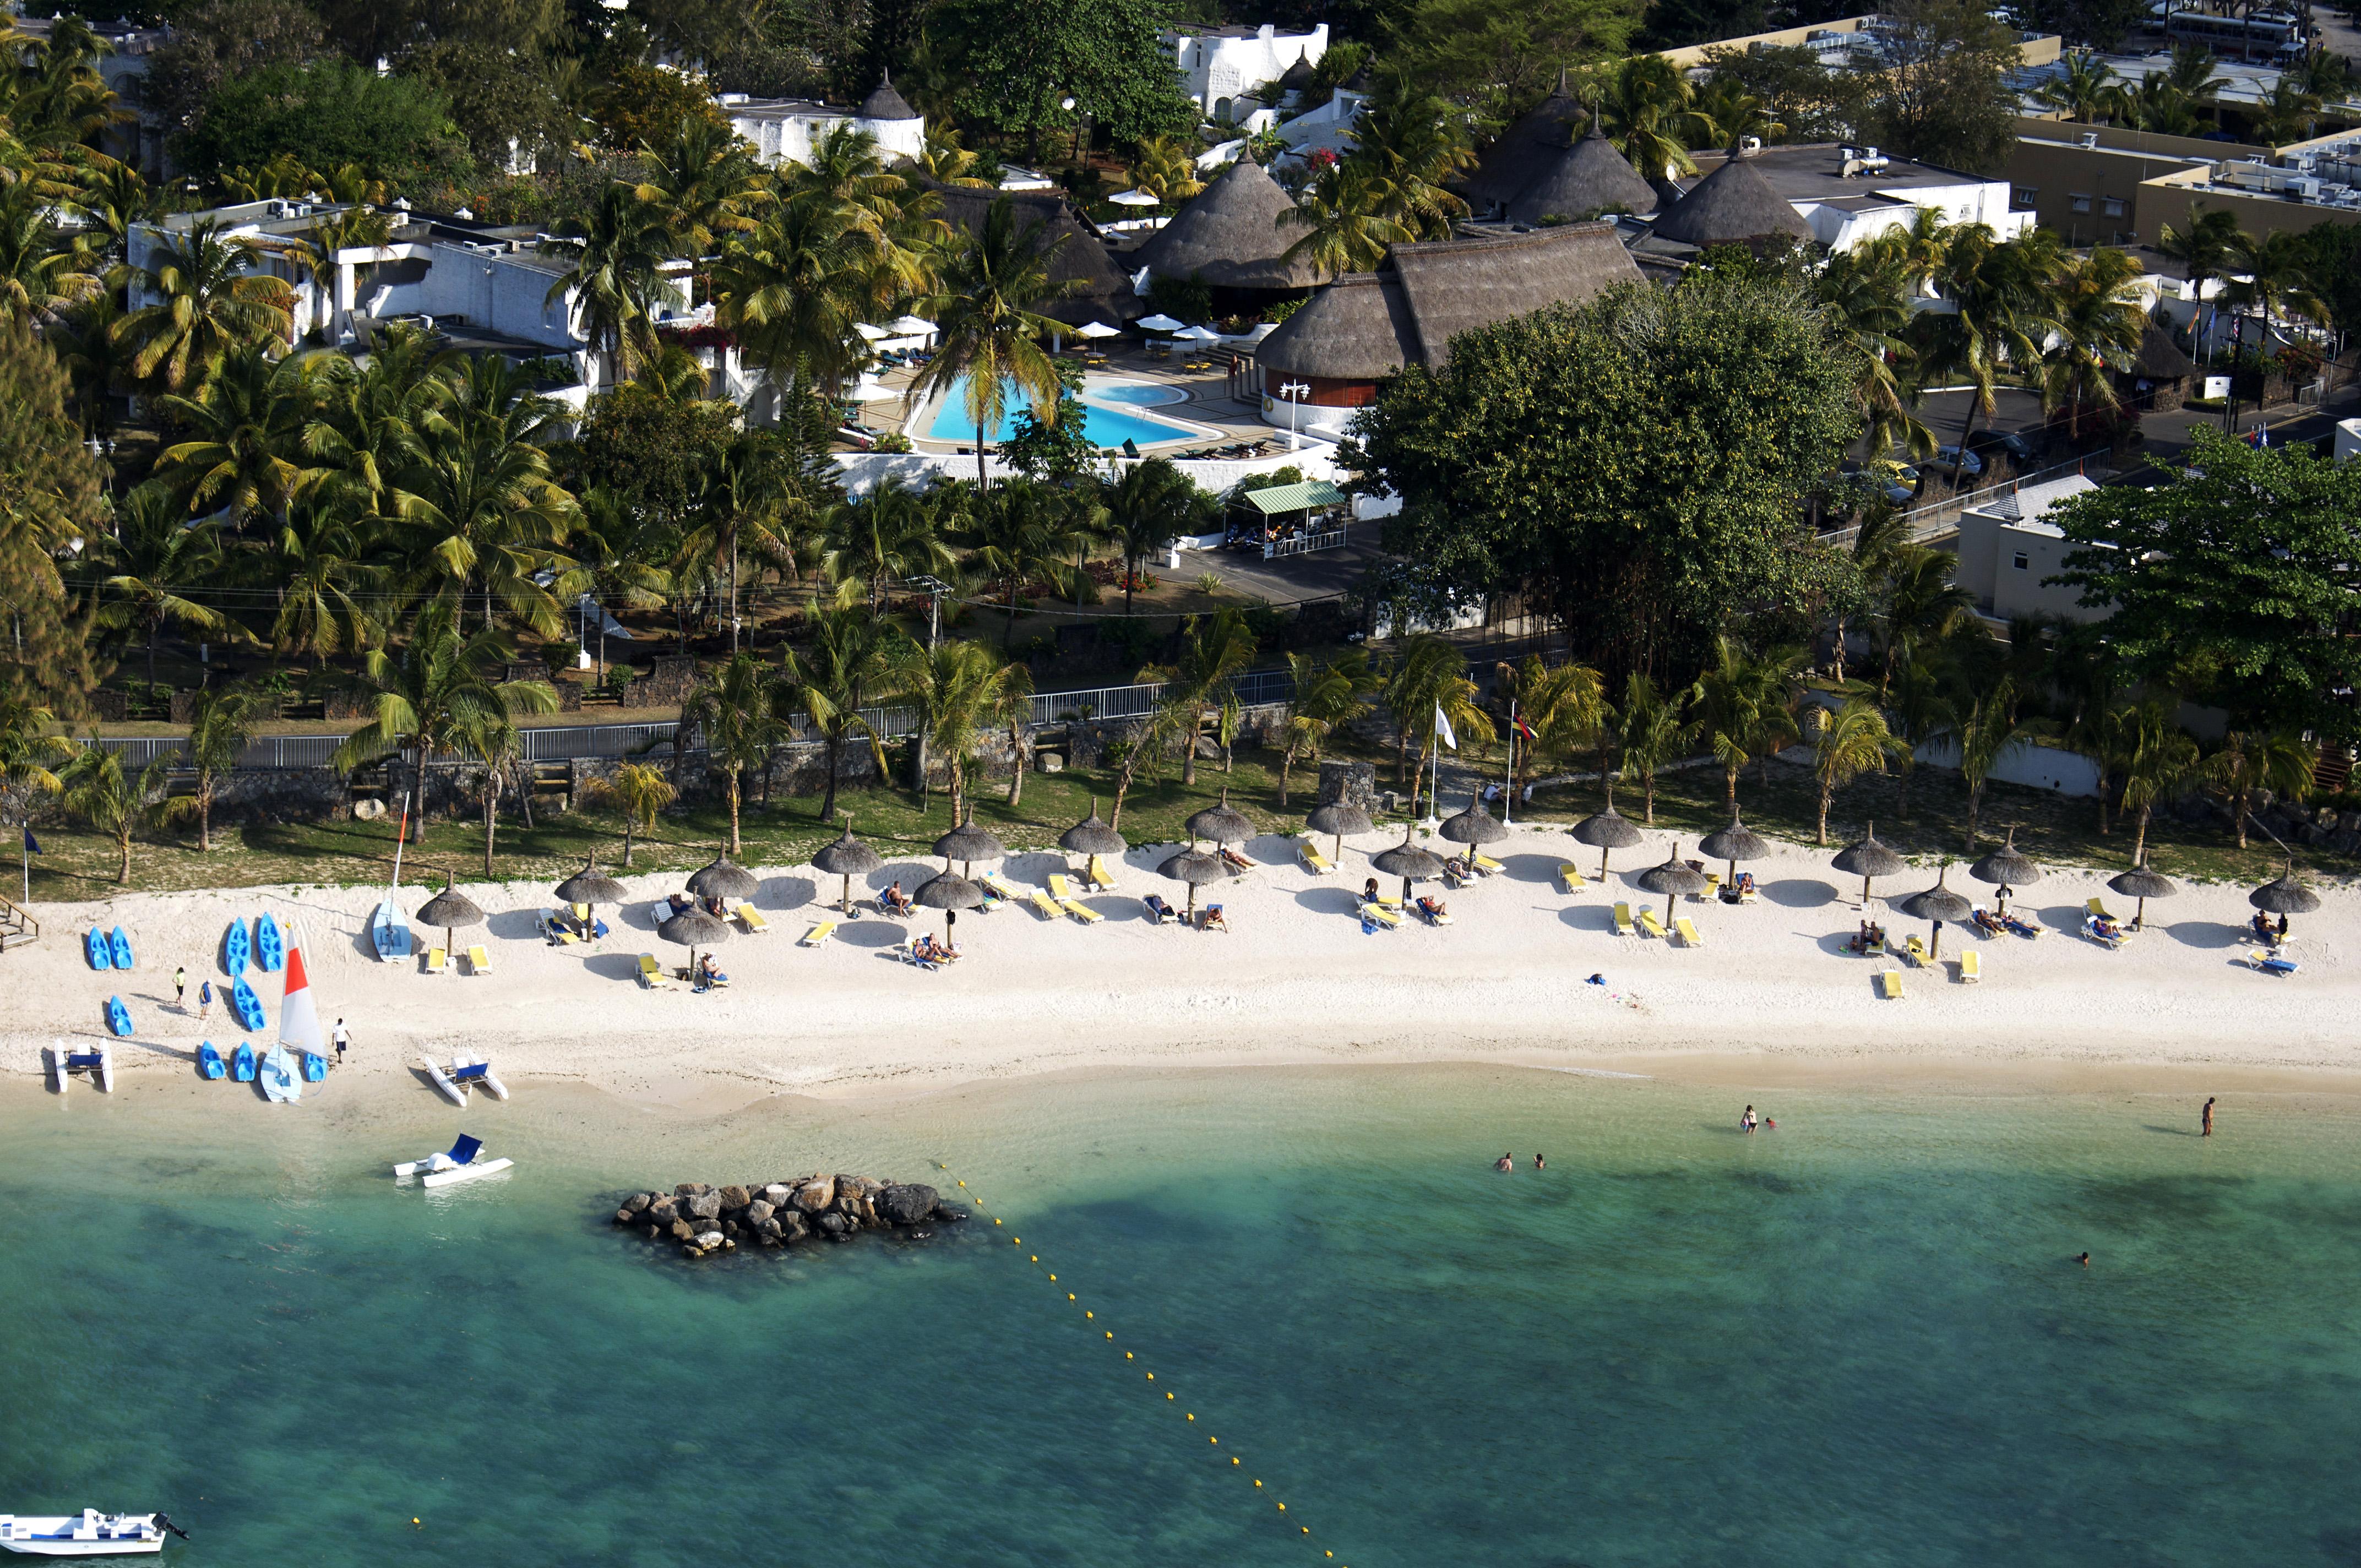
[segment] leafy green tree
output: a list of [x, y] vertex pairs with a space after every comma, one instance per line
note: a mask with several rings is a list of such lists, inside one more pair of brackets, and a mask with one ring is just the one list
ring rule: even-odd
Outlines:
[[2186, 667], [2212, 671], [2210, 688], [2195, 695], [2229, 708], [2238, 726], [2309, 729], [2343, 739], [2356, 733], [2352, 708], [2335, 694], [2361, 684], [2361, 647], [2342, 632], [2361, 582], [2352, 520], [2361, 516], [2361, 466], [2331, 464], [2296, 444], [2260, 450], [2202, 430], [2182, 463], [2152, 489], [2107, 487], [2066, 499], [2051, 515], [2071, 545], [2056, 582], [2078, 589], [2084, 607], [2112, 608], [2104, 627], [2111, 649], [2135, 681], [2164, 682]]
[[955, 570], [955, 556], [944, 539], [936, 499], [907, 485], [899, 476], [888, 476], [862, 499], [847, 500], [829, 509], [819, 570], [832, 583], [861, 586], [873, 617], [882, 617], [892, 584], [925, 576], [946, 577]]
[[198, 825], [199, 852], [211, 852], [211, 809], [222, 778], [234, 769], [271, 706], [262, 695], [245, 686], [205, 686], [193, 695], [185, 755], [196, 773], [194, 793], [163, 802], [159, 818], [168, 823], [193, 817]]
[[2004, 674], [1993, 680], [1989, 688], [1971, 697], [1957, 726], [1961, 774], [1969, 794], [1965, 851], [1971, 856], [1976, 850], [1981, 806], [1992, 773], [2008, 757], [2026, 749], [2048, 726], [2021, 711], [2019, 691], [2014, 680]]
[[2251, 800], [2257, 790], [2268, 790], [2283, 798], [2300, 801], [2312, 790], [2319, 750], [2295, 734], [2248, 729], [2226, 732], [2219, 748], [2204, 759], [2200, 768], [2205, 780], [2230, 800], [2238, 848], [2246, 849]]
[[1801, 695], [1800, 675], [1806, 653], [1799, 648], [1781, 648], [1758, 655], [1727, 634], [1716, 640], [1715, 657], [1697, 679], [1698, 728], [1725, 773], [1727, 804], [1736, 811], [1739, 775], [1748, 762], [1766, 758], [1788, 742], [1801, 738], [1794, 712]]
[[1366, 652], [1355, 648], [1329, 659], [1299, 651], [1287, 655], [1292, 687], [1282, 727], [1282, 764], [1278, 804], [1283, 808], [1287, 805], [1291, 768], [1300, 761], [1317, 765], [1327, 739], [1337, 729], [1367, 711], [1378, 682]]
[[2327, 320], [2341, 333], [2361, 332], [2361, 226], [2330, 221], [2316, 225], [2301, 234], [2306, 277], [2327, 313]]
[[[1728, 49], [1709, 49], [1707, 54], [1714, 83], [1728, 82], [1761, 102], [1767, 112], [1786, 126], [1787, 138], [1798, 142], [1860, 140], [1869, 110], [1873, 83], [1861, 73], [1824, 64], [1815, 46], [1755, 46], [1742, 51]], [[1734, 34], [1720, 30], [1711, 37], [1727, 38]]]
[[1890, 732], [1884, 715], [1873, 700], [1859, 695], [1850, 696], [1837, 708], [1817, 710], [1813, 740], [1815, 779], [1817, 788], [1817, 845], [1828, 843], [1828, 817], [1835, 792], [1865, 773], [1884, 773], [1890, 762], [1907, 756], [1908, 743]]
[[1024, 139], [1027, 161], [1038, 161], [1045, 137], [1071, 132], [1077, 115], [1086, 115], [1120, 142], [1137, 143], [1152, 136], [1186, 129], [1195, 117], [1159, 34], [1161, 14], [1142, 0], [1047, 0], [1016, 8], [985, 0], [946, 0], [929, 14], [927, 33], [961, 84], [955, 100], [960, 117]]
[[1218, 521], [1219, 502], [1200, 488], [1167, 458], [1157, 457], [1133, 464], [1102, 488], [1101, 499], [1109, 534], [1121, 552], [1124, 565], [1125, 614], [1132, 613], [1133, 597], [1144, 560], [1167, 549], [1180, 538], [1211, 532]]
[[197, 128], [216, 86], [273, 66], [299, 65], [324, 53], [324, 42], [319, 16], [298, 0], [197, 0], [196, 4], [174, 8], [171, 35], [154, 52], [140, 83], [142, 107], [170, 132], [186, 133]]
[[590, 95], [587, 106], [604, 147], [628, 150], [670, 137], [686, 119], [721, 120], [709, 82], [700, 74], [633, 60], [618, 63], [608, 71], [606, 81]]
[[117, 883], [128, 883], [133, 839], [138, 828], [147, 823], [166, 797], [170, 758], [159, 754], [135, 779], [125, 773], [119, 753], [97, 744], [94, 733], [90, 743], [78, 750], [59, 774], [65, 806], [113, 842], [118, 852]]
[[995, 588], [1007, 608], [1003, 646], [1012, 646], [1020, 597], [1027, 582], [1045, 581], [1052, 591], [1080, 599], [1092, 589], [1071, 562], [1084, 540], [1069, 497], [1036, 482], [1017, 482], [973, 494], [968, 500], [965, 521], [954, 538], [966, 550], [968, 569]]
[[1635, 35], [1642, 7], [1629, 0], [1544, 0], [1523, 5], [1486, 5], [1476, 0], [1426, 0], [1411, 10], [1399, 27], [1400, 43], [1387, 50], [1386, 64], [1474, 111], [1487, 123], [1503, 126], [1539, 102], [1554, 83], [1561, 68], [1621, 56]]
[[939, 334], [936, 355], [917, 375], [910, 394], [914, 400], [959, 389], [966, 419], [976, 429], [978, 487], [989, 489], [984, 433], [997, 426], [1012, 388], [1039, 416], [1046, 406], [1053, 422], [1063, 383], [1038, 340], [1060, 328], [1038, 311], [1068, 291], [1051, 280], [1049, 266], [1054, 242], [1043, 244], [1044, 219], [1019, 228], [1014, 204], [1005, 198], [996, 202], [942, 275], [943, 296], [933, 302]]
[[200, 121], [175, 142], [181, 166], [202, 176], [236, 167], [258, 167], [284, 153], [313, 170], [357, 163], [372, 178], [407, 183], [457, 160], [464, 147], [445, 100], [418, 79], [397, 73], [382, 75], [350, 60], [326, 60], [302, 64], [280, 64], [222, 80], [207, 95]]
[[318, 399], [305, 360], [293, 357], [274, 360], [266, 344], [250, 342], [229, 348], [194, 396], [166, 393], [156, 401], [186, 432], [186, 437], [165, 449], [155, 477], [173, 488], [192, 515], [224, 511], [234, 527], [258, 512], [273, 519], [281, 515], [305, 476], [304, 434]]
[[66, 409], [67, 378], [32, 323], [0, 321], [0, 697], [75, 713], [96, 681], [89, 641], [72, 620], [60, 559], [70, 559], [71, 541], [101, 539], [111, 529], [100, 461], [82, 444], [80, 427]]
[[[1422, 795], [1421, 770], [1440, 740], [1435, 722], [1438, 710], [1450, 724], [1455, 736], [1473, 745], [1488, 745], [1497, 736], [1490, 716], [1478, 705], [1476, 684], [1467, 677], [1465, 656], [1457, 647], [1433, 633], [1421, 632], [1404, 641], [1387, 672], [1379, 693], [1397, 732], [1397, 782], [1411, 784], [1411, 810], [1415, 814]], [[1414, 735], [1421, 740], [1413, 760], [1408, 747]]]
[[879, 776], [886, 773], [881, 738], [862, 711], [865, 705], [884, 702], [897, 695], [892, 678], [904, 634], [855, 606], [820, 609], [808, 620], [812, 637], [807, 646], [784, 648], [780, 679], [784, 703], [802, 708], [820, 734], [826, 753], [827, 784], [818, 820], [833, 819], [845, 748], [855, 736], [867, 739]]
[[631, 869], [635, 834], [652, 832], [657, 814], [673, 803], [677, 792], [660, 769], [645, 763], [628, 762], [620, 765], [602, 787], [602, 793], [615, 803], [624, 815], [625, 826], [622, 868]]
[[702, 677], [683, 707], [680, 722], [683, 731], [693, 731], [703, 740], [712, 769], [725, 780], [730, 823], [730, 853], [741, 852], [741, 809], [743, 775], [748, 769], [764, 765], [785, 730], [775, 712], [779, 695], [776, 672], [763, 666], [751, 652], [738, 652], [717, 671]]
[[[1653, 827], [1656, 775], [1692, 743], [1693, 727], [1686, 715], [1697, 694], [1695, 685], [1663, 692], [1646, 674], [1635, 671], [1628, 677], [1616, 727], [1623, 770], [1638, 776], [1643, 791], [1643, 822]], [[1602, 762], [1602, 785], [1609, 784], [1609, 775]], [[1607, 797], [1611, 805], [1611, 785]]]
[[232, 630], [228, 618], [196, 597], [214, 587], [223, 561], [218, 525], [207, 521], [191, 522], [162, 488], [152, 481], [137, 488], [125, 499], [114, 534], [93, 541], [92, 560], [99, 598], [98, 624], [145, 637], [148, 682], [155, 685], [158, 645], [164, 627], [170, 624], [199, 634], [222, 635]]
[[1177, 656], [1168, 664], [1154, 665], [1143, 672], [1143, 680], [1165, 683], [1161, 704], [1175, 715], [1175, 726], [1184, 740], [1182, 784], [1191, 786], [1195, 782], [1196, 743], [1205, 716], [1219, 714], [1235, 705], [1235, 681], [1251, 667], [1258, 643], [1242, 611], [1226, 608], [1209, 616], [1185, 617], [1180, 629], [1180, 644]]
[[1973, 172], [1989, 173], [1999, 170], [2014, 140], [2016, 101], [2006, 77], [2018, 67], [2016, 34], [1973, 0], [1894, 0], [1883, 13], [1892, 27], [1882, 36], [1881, 63], [1872, 69], [1878, 94], [1871, 116], [1881, 144], [1901, 157], [1936, 161]]
[[[947, 641], [930, 650], [911, 642], [902, 643], [894, 656], [892, 682], [902, 701], [915, 711], [925, 742], [917, 778], [922, 817], [932, 782], [923, 758], [929, 752], [943, 759], [949, 773], [952, 821], [962, 820], [966, 807], [968, 771], [973, 761], [975, 735], [986, 727], [997, 727], [1019, 687], [1029, 696], [1030, 682], [1023, 665], [1007, 661], [979, 641]], [[1030, 717], [1030, 701], [1024, 704], [1027, 718]]]
[[547, 168], [584, 137], [585, 123], [553, 89], [551, 62], [505, 42], [445, 38], [411, 50], [402, 58], [402, 70], [448, 103], [452, 124], [462, 133], [478, 165], [492, 169], [508, 168], [512, 155]]
[[673, 289], [658, 270], [671, 253], [669, 227], [674, 220], [664, 208], [641, 198], [631, 186], [617, 180], [602, 188], [594, 205], [586, 213], [563, 219], [543, 250], [572, 264], [550, 287], [544, 302], [553, 303], [571, 294], [575, 312], [594, 352], [605, 356], [609, 385], [628, 378], [655, 353], [653, 322], [659, 301], [670, 297]]

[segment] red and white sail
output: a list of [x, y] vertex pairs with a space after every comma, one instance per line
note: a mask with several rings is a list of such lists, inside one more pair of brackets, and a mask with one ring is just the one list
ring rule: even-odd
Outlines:
[[286, 931], [287, 949], [284, 970], [285, 991], [280, 1013], [280, 1043], [289, 1047], [324, 1056], [327, 1048], [304, 961], [300, 937], [291, 923]]

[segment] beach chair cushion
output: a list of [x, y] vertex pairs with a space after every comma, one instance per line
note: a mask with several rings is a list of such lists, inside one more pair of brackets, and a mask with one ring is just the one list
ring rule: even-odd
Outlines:
[[987, 873], [975, 879], [978, 885], [994, 897], [1005, 902], [1019, 902], [1019, 895], [1016, 890], [995, 874]]
[[1675, 920], [1675, 928], [1686, 948], [1701, 948], [1703, 944], [1701, 938], [1690, 918], [1686, 916], [1680, 916]]
[[555, 910], [544, 911], [543, 918], [543, 932], [550, 941], [562, 946], [581, 942], [584, 938], [577, 930], [564, 923]]
[[2086, 914], [2112, 921], [2114, 917], [2104, 907], [2101, 899], [2095, 895], [2086, 901]]
[[1587, 880], [1572, 863], [1561, 863], [1557, 869], [1557, 876], [1565, 892], [1571, 894], [1582, 892], [1587, 888]]
[[480, 945], [473, 945], [467, 950], [471, 973], [478, 975], [491, 973], [491, 964], [487, 948]]
[[1063, 873], [1049, 873], [1045, 880], [1050, 894], [1061, 903], [1076, 896], [1076, 890], [1071, 878]]
[[446, 965], [448, 956], [445, 949], [440, 947], [433, 947], [428, 949], [425, 958], [425, 972], [432, 973], [443, 972]]
[[1890, 970], [1879, 971], [1876, 977], [1877, 991], [1882, 999], [1897, 1000], [1903, 996], [1903, 976], [1900, 970]]
[[1659, 938], [1665, 937], [1665, 929], [1651, 909], [1644, 907], [1636, 912], [1634, 917], [1642, 931], [1648, 937]]
[[1299, 847], [1299, 859], [1308, 872], [1316, 875], [1330, 875], [1334, 870], [1333, 864], [1308, 842]]
[[732, 913], [748, 934], [765, 934], [769, 928], [768, 922], [760, 912], [748, 904], [741, 903]]
[[592, 920], [590, 905], [578, 903], [571, 905], [571, 911], [577, 923], [586, 929], [590, 927]]
[[1116, 884], [1115, 879], [1104, 863], [1102, 857], [1093, 854], [1089, 860], [1087, 869], [1087, 878], [1093, 887], [1103, 892], [1114, 890]]
[[1361, 918], [1366, 922], [1371, 921], [1389, 928], [1399, 927], [1400, 918], [1399, 914], [1380, 904], [1363, 904], [1360, 912]]
[[642, 984], [651, 989], [671, 987], [672, 980], [653, 955], [644, 953], [637, 956], [638, 971]]
[[1061, 913], [1060, 905], [1046, 891], [1036, 889], [1030, 892], [1030, 903], [1045, 918], [1055, 921]]
[[1502, 863], [1477, 850], [1471, 853], [1472, 862], [1477, 871], [1487, 875], [1499, 872], [1505, 869]]
[[1614, 906], [1613, 913], [1618, 935], [1631, 936], [1636, 934], [1632, 913], [1628, 903], [1619, 901]]
[[1973, 950], [1964, 952], [1960, 960], [1960, 977], [1962, 983], [1971, 983], [1981, 981], [1981, 954]]
[[812, 926], [799, 940], [799, 946], [813, 947], [820, 945], [829, 939], [836, 927], [837, 922], [830, 920], [823, 920]]
[[1907, 935], [1905, 946], [1908, 956], [1916, 963], [1923, 965], [1928, 959], [1925, 945], [1916, 934]]
[[1085, 925], [1093, 925], [1100, 922], [1104, 917], [1073, 897], [1065, 897], [1059, 900], [1059, 905], [1065, 912]]

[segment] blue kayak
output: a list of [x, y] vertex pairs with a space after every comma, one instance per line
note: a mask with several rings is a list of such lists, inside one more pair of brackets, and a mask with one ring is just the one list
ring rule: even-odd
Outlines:
[[257, 917], [254, 923], [253, 951], [257, 965], [264, 973], [276, 973], [281, 969], [284, 959], [284, 947], [280, 929], [267, 912]]
[[105, 937], [96, 927], [88, 930], [85, 940], [86, 957], [91, 968], [95, 970], [107, 970], [112, 967], [109, 948]]
[[223, 962], [225, 973], [234, 978], [242, 976], [248, 966], [250, 948], [249, 938], [244, 921], [236, 921], [229, 926], [225, 939], [223, 950]]
[[304, 1051], [300, 1054], [301, 1069], [303, 1081], [314, 1083], [324, 1081], [327, 1072], [328, 1064], [326, 1058], [319, 1054]]
[[133, 1026], [127, 1010], [118, 996], [110, 996], [105, 1006], [108, 1026], [116, 1037], [127, 1037], [133, 1034]]
[[257, 1065], [255, 1056], [250, 1044], [242, 1041], [234, 1052], [231, 1061], [232, 1076], [236, 1082], [253, 1082], [257, 1074]]
[[229, 999], [230, 1009], [244, 1029], [259, 1030], [265, 1026], [265, 1016], [261, 1003], [251, 986], [241, 977], [233, 982]]
[[129, 937], [119, 925], [111, 931], [108, 940], [113, 968], [118, 970], [128, 971], [134, 968], [134, 951]]
[[225, 1076], [226, 1069], [216, 1048], [209, 1041], [200, 1044], [197, 1064], [201, 1078], [209, 1080], [216, 1080]]

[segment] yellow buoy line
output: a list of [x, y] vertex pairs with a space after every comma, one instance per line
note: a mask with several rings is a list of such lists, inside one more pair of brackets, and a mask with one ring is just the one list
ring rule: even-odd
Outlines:
[[[1104, 1343], [1115, 1348], [1115, 1333], [1097, 1322], [1094, 1310], [1081, 1303], [1077, 1293], [1065, 1288], [1058, 1274], [1050, 1270], [1038, 1253], [1025, 1251], [1022, 1236], [1008, 1233], [1012, 1247], [1023, 1255], [1031, 1268], [1062, 1291], [1067, 1303], [1082, 1312], [1083, 1321], [1102, 1332]], [[1238, 1453], [1228, 1453], [1229, 1466], [1275, 1505], [1275, 1513], [1298, 1529], [1299, 1536], [1306, 1544], [1317, 1546], [1311, 1529], [1289, 1509], [1289, 1505], [1271, 1497], [1262, 1479], [1247, 1475]], [[1144, 1387], [1149, 1394], [1161, 1393], [1168, 1406], [1183, 1416], [1184, 1427], [1197, 1424], [1195, 1413], [1180, 1409], [1176, 1392], [1152, 1372], [1142, 1367]], [[961, 1195], [982, 1214], [991, 1214], [987, 1204], [945, 1163], [937, 1161], [938, 1168], [953, 1178]], [[1223, 1447], [1217, 1435], [1207, 1433], [1208, 1447], [1218, 1450]], [[1333, 1549], [1321, 1548], [1323, 1562], [1335, 1560], [1336, 1554]], [[1124, 1349], [1123, 1359], [1137, 1365], [1135, 1353]], [[992, 1215], [995, 1228], [1007, 1229], [1002, 1218]], [[1348, 1564], [1338, 1563], [1336, 1568], [1349, 1568]]]

